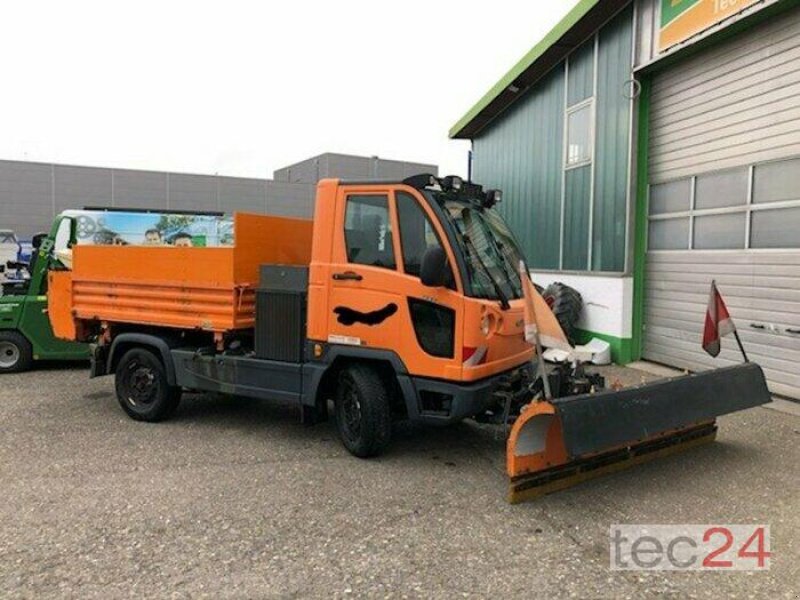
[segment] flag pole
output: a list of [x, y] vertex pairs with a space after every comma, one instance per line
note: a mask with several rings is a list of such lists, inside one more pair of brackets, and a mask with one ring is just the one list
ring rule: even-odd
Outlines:
[[552, 396], [549, 379], [545, 366], [545, 361], [543, 356], [543, 352], [538, 332], [535, 333], [535, 344], [538, 360], [538, 366], [539, 374], [542, 379], [545, 398], [547, 400], [551, 400]]
[[734, 331], [733, 332], [739, 348], [743, 356], [745, 364], [750, 362], [743, 345], [742, 343], [739, 335], [738, 330], [734, 329]]
[[721, 347], [721, 338], [728, 334], [733, 333], [745, 363], [750, 362], [741, 340], [737, 329], [732, 319], [723, 299], [716, 286], [716, 281], [712, 278], [708, 308], [706, 314], [706, 321], [703, 336], [703, 349], [714, 357], [719, 355]]
[[[535, 303], [532, 303], [531, 306], [535, 325], [534, 338], [537, 357], [539, 376], [542, 378], [545, 400], [551, 400], [552, 396], [549, 379], [545, 366], [545, 361], [543, 355], [543, 351], [540, 339], [538, 321], [536, 314]], [[531, 278], [526, 266], [525, 270], [526, 274], [529, 278]]]

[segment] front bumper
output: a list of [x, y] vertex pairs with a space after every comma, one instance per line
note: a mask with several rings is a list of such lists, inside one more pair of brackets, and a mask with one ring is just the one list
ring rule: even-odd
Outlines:
[[476, 382], [462, 383], [416, 377], [410, 377], [416, 398], [417, 413], [410, 415], [413, 420], [435, 425], [445, 425], [461, 421], [466, 418], [477, 417], [491, 410], [495, 411], [501, 408], [509, 393], [514, 394], [525, 394], [528, 386], [533, 379], [533, 365], [528, 362], [513, 369]]

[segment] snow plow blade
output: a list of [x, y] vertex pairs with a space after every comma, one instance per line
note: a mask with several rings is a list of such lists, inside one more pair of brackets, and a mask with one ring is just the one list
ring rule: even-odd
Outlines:
[[529, 404], [514, 423], [507, 445], [507, 471], [510, 478], [509, 502], [516, 503], [569, 487], [586, 480], [684, 449], [713, 441], [716, 433], [715, 417], [769, 403], [771, 399], [762, 370], [754, 362], [670, 379], [627, 389], [574, 396]]

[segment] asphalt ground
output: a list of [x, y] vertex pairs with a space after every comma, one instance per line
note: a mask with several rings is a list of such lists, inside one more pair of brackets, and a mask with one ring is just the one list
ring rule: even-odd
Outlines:
[[[173, 420], [159, 424], [137, 423], [126, 417], [113, 396], [113, 378], [89, 379], [85, 368], [63, 367], [0, 377], [0, 598], [115, 598], [452, 597], [699, 598], [800, 598], [800, 416], [763, 407], [721, 418], [718, 442], [590, 482], [528, 504], [512, 506], [505, 502], [504, 441], [498, 429], [466, 423], [445, 430], [402, 425], [389, 454], [367, 462], [353, 458], [340, 445], [331, 424], [302, 427], [295, 407], [248, 399], [187, 395]], [[618, 523], [768, 523], [771, 527], [773, 557], [769, 572], [622, 572], [609, 570], [609, 526]], [[605, 374], [626, 384], [654, 378], [637, 370], [610, 368]]]

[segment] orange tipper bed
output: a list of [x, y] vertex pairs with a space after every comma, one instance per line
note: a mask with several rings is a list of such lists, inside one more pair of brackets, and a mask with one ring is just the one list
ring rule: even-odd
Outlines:
[[307, 265], [311, 260], [312, 221], [272, 216], [237, 213], [234, 218], [235, 244], [229, 247], [116, 246], [78, 245], [73, 250], [73, 270], [50, 272], [50, 319], [57, 337], [73, 338], [81, 319], [222, 332], [253, 327], [255, 290], [258, 283], [260, 263]]

